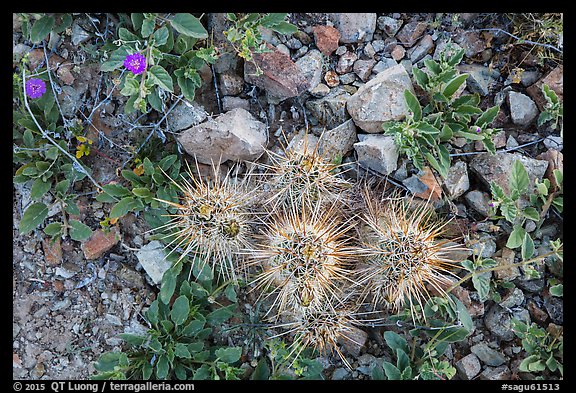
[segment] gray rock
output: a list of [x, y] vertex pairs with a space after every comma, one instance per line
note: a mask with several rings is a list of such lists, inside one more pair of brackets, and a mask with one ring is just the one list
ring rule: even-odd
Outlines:
[[384, 50], [386, 44], [385, 43], [383, 40], [375, 40], [371, 42], [372, 47], [376, 53], [380, 52]]
[[58, 94], [58, 99], [60, 103], [60, 107], [62, 115], [67, 118], [71, 118], [75, 117], [77, 111], [82, 104], [84, 92], [86, 87], [79, 84], [79, 86], [75, 86], [65, 85], [61, 86], [62, 93]]
[[482, 233], [477, 240], [471, 240], [469, 245], [474, 255], [478, 255], [484, 258], [491, 258], [496, 250], [496, 244], [492, 236], [492, 235], [486, 233]]
[[350, 118], [346, 109], [346, 104], [351, 95], [341, 88], [336, 88], [331, 90], [329, 94], [322, 98], [314, 100], [308, 100], [305, 105], [310, 112], [310, 115], [316, 118], [320, 124], [329, 128], [335, 128]]
[[490, 210], [491, 196], [485, 192], [477, 190], [472, 190], [464, 195], [464, 197], [470, 207], [483, 216], [487, 218], [490, 214]]
[[477, 356], [483, 363], [489, 366], [500, 366], [506, 362], [506, 357], [501, 353], [491, 348], [485, 343], [479, 343], [474, 345], [470, 348], [471, 352]]
[[323, 83], [319, 83], [317, 86], [309, 90], [310, 93], [313, 97], [320, 98], [324, 97], [330, 93], [330, 89], [328, 86]]
[[477, 356], [472, 353], [462, 358], [457, 362], [456, 361], [455, 367], [460, 377], [465, 380], [472, 380], [481, 370], [481, 366]]
[[352, 84], [355, 80], [356, 82], [356, 74], [352, 72], [346, 74], [344, 74], [339, 77], [340, 83], [343, 84]]
[[196, 125], [199, 124], [207, 119], [207, 114], [203, 106], [195, 102], [182, 101], [175, 107], [167, 118], [167, 122], [169, 127], [172, 132], [178, 132]]
[[290, 50], [286, 45], [282, 44], [278, 44], [276, 47], [277, 50], [282, 53], [288, 56], [290, 56]]
[[483, 183], [488, 187], [492, 181], [503, 188], [504, 192], [510, 194], [509, 183], [509, 177], [513, 163], [518, 159], [522, 163], [526, 170], [530, 179], [529, 190], [533, 189], [535, 183], [535, 179], [542, 180], [548, 166], [548, 161], [534, 159], [523, 155], [519, 153], [501, 153], [494, 155], [486, 153], [476, 155], [471, 161], [469, 165], [472, 172], [476, 174]]
[[332, 380], [344, 380], [349, 378], [351, 374], [349, 369], [341, 367], [334, 370], [331, 377]]
[[373, 46], [372, 43], [368, 42], [363, 49], [364, 54], [367, 56], [372, 59], [376, 53], [376, 51]]
[[240, 108], [244, 109], [248, 111], [250, 110], [250, 100], [244, 98], [233, 96], [224, 96], [222, 99], [222, 108], [224, 112], [230, 111], [236, 108]]
[[335, 70], [338, 74], [344, 74], [352, 71], [354, 64], [358, 57], [355, 53], [347, 51], [342, 55], [341, 55], [339, 59], [336, 67]]
[[511, 328], [511, 317], [509, 312], [498, 304], [494, 304], [485, 315], [484, 321], [486, 328], [492, 332], [495, 336], [504, 341], [510, 341], [514, 339], [515, 335]]
[[547, 149], [553, 149], [558, 151], [562, 151], [563, 149], [563, 137], [549, 135], [544, 139], [543, 143]]
[[72, 28], [72, 32], [71, 39], [73, 46], [77, 46], [87, 41], [91, 38], [91, 34], [86, 31], [77, 23], [73, 23]]
[[337, 56], [341, 56], [348, 51], [347, 47], [343, 45], [341, 46], [340, 46], [336, 49], [335, 53]]
[[385, 16], [380, 16], [377, 20], [377, 27], [391, 37], [395, 36], [401, 27], [403, 22], [400, 20]]
[[319, 151], [332, 159], [346, 155], [352, 149], [354, 144], [357, 140], [356, 127], [352, 119], [350, 119], [337, 127], [323, 133], [320, 139], [319, 146]]
[[376, 362], [376, 358], [375, 356], [371, 354], [366, 353], [362, 355], [357, 359], [359, 365], [372, 365]]
[[296, 38], [292, 38], [286, 41], [286, 46], [291, 49], [293, 50], [297, 50], [301, 48], [302, 47], [302, 43], [297, 39]]
[[408, 48], [413, 46], [421, 37], [424, 33], [428, 25], [424, 22], [414, 21], [415, 22], [410, 22], [404, 25], [401, 29], [396, 35], [396, 37], [400, 44]]
[[470, 75], [467, 80], [468, 89], [473, 93], [477, 93], [484, 97], [489, 94], [492, 87], [496, 82], [500, 74], [496, 69], [490, 70], [488, 67], [477, 64], [463, 64], [456, 67], [462, 73], [467, 73]]
[[523, 94], [515, 91], [510, 91], [508, 95], [508, 99], [510, 111], [510, 115], [513, 122], [515, 124], [523, 126], [527, 126], [528, 125], [535, 120], [538, 115], [538, 109], [536, 105], [529, 96]]
[[413, 65], [410, 59], [404, 59], [400, 61], [400, 65], [402, 65], [405, 69], [409, 76], [412, 76], [412, 69]]
[[13, 47], [13, 63], [15, 64], [19, 62], [25, 54], [29, 52], [31, 49], [31, 47], [21, 43], [17, 44]]
[[514, 288], [511, 292], [506, 295], [499, 303], [502, 307], [509, 308], [511, 308], [515, 306], [520, 306], [524, 301], [524, 295], [523, 291], [518, 288]]
[[231, 73], [227, 72], [228, 73], [219, 74], [218, 81], [219, 79], [219, 84], [220, 94], [224, 96], [234, 96], [242, 93], [244, 86], [244, 81], [242, 77], [236, 74]]
[[516, 140], [512, 135], [510, 135], [507, 140], [505, 145], [506, 149], [510, 149], [519, 146], [519, 144]]
[[358, 60], [354, 63], [353, 70], [363, 82], [366, 82], [372, 71], [372, 70], [376, 63], [376, 61], [372, 59], [368, 59], [370, 60]]
[[177, 136], [177, 140], [188, 154], [195, 156], [199, 162], [207, 164], [223, 162], [229, 160], [250, 160], [258, 158], [264, 151], [268, 136], [265, 124], [257, 120], [247, 111], [241, 108], [237, 108], [218, 116], [215, 120], [211, 120], [184, 130]]
[[136, 256], [145, 271], [155, 284], [158, 285], [162, 282], [162, 278], [164, 274], [171, 266], [171, 262], [166, 260], [166, 254], [164, 245], [155, 239], [144, 246], [138, 251], [136, 252]]
[[361, 141], [353, 145], [358, 157], [358, 162], [362, 167], [374, 170], [383, 175], [387, 175], [396, 170], [399, 152], [393, 137], [382, 135], [373, 135], [359, 134], [357, 138]]
[[341, 33], [340, 42], [343, 43], [355, 43], [365, 41], [371, 41], [376, 27], [377, 16], [376, 13], [332, 13], [328, 16], [333, 22], [335, 28]]
[[457, 161], [449, 168], [447, 177], [444, 181], [444, 186], [446, 191], [448, 195], [451, 200], [457, 198], [465, 193], [469, 189], [470, 185], [468, 174], [467, 166], [466, 162], [462, 161]]
[[296, 63], [301, 69], [305, 79], [307, 80], [309, 86], [308, 91], [313, 90], [320, 83], [322, 79], [323, 57], [322, 53], [315, 49], [309, 51], [303, 56], [296, 61]]
[[304, 55], [309, 51], [309, 47], [307, 46], [303, 46], [295, 52], [293, 56], [294, 61], [295, 60], [300, 58]]
[[375, 75], [385, 70], [394, 66], [398, 65], [397, 61], [391, 58], [383, 58], [373, 67], [372, 71]]
[[499, 367], [486, 367], [479, 376], [481, 380], [511, 380], [511, 372], [507, 365], [503, 365]]
[[414, 92], [411, 80], [403, 66], [397, 65], [378, 73], [376, 77], [360, 87], [356, 93], [347, 101], [347, 109], [357, 126], [367, 132], [374, 133], [382, 132], [382, 122], [390, 120], [403, 120], [409, 112], [404, 99], [404, 91], [407, 89]]
[[560, 325], [563, 325], [563, 300], [564, 299], [552, 296], [548, 296], [544, 298], [544, 306], [553, 323]]
[[476, 31], [464, 31], [462, 30], [454, 35], [454, 39], [461, 47], [465, 49], [465, 55], [470, 58], [486, 49], [486, 44], [485, 40], [481, 37], [480, 32]]
[[520, 269], [523, 273], [520, 278], [515, 280], [516, 285], [525, 291], [533, 293], [539, 293], [544, 289], [545, 285], [545, 281], [543, 277], [544, 275], [544, 265], [539, 264], [534, 266], [534, 269], [539, 272], [541, 278], [537, 278], [533, 279], [528, 276], [524, 274], [523, 268]]
[[414, 46], [408, 50], [408, 55], [413, 64], [422, 59], [427, 53], [429, 53], [434, 46], [434, 42], [431, 35], [427, 34]]

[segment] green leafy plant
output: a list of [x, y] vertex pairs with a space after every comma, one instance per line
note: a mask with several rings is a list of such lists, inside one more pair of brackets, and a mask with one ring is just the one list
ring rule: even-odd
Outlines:
[[552, 129], [556, 130], [560, 126], [560, 135], [563, 136], [563, 105], [560, 101], [556, 93], [545, 84], [542, 84], [542, 92], [546, 100], [546, 104], [544, 106], [544, 110], [540, 114], [537, 122], [538, 126], [540, 126], [547, 122], [551, 121], [551, 125]]
[[479, 296], [479, 301], [483, 302], [489, 298], [491, 287], [491, 272], [487, 271], [479, 272], [482, 270], [491, 268], [497, 265], [497, 262], [490, 258], [483, 258], [477, 255], [472, 261], [468, 260], [461, 261], [461, 265], [468, 271], [475, 274], [472, 277], [472, 283]]
[[298, 379], [306, 380], [309, 379], [313, 380], [324, 379], [322, 374], [323, 368], [319, 362], [310, 358], [314, 350], [310, 348], [295, 354], [289, 349], [284, 341], [277, 337], [265, 340], [266, 357], [262, 357], [258, 363], [251, 377], [252, 380], [275, 380]]
[[529, 325], [516, 319], [511, 319], [512, 329], [517, 337], [522, 340], [522, 346], [528, 356], [524, 358], [519, 366], [519, 370], [523, 372], [541, 372], [547, 369], [554, 373], [558, 371], [563, 377], [563, 366], [562, 362], [563, 354], [563, 335], [561, 329], [553, 334], [545, 330], [534, 323]]
[[232, 27], [224, 31], [224, 35], [231, 44], [238, 55], [246, 61], [251, 62], [256, 66], [256, 72], [258, 76], [263, 72], [258, 65], [254, 63], [253, 58], [255, 53], [263, 53], [269, 51], [266, 44], [263, 40], [260, 28], [267, 28], [280, 34], [292, 34], [297, 31], [297, 27], [285, 21], [287, 13], [273, 13], [265, 14], [253, 13], [243, 14], [226, 13], [227, 19], [233, 23]]
[[468, 141], [481, 141], [490, 153], [495, 154], [495, 146], [493, 142], [493, 135], [499, 130], [488, 127], [496, 117], [499, 111], [499, 106], [494, 106], [483, 111], [478, 106], [480, 99], [478, 94], [457, 96], [457, 93], [467, 78], [469, 74], [459, 74], [455, 67], [462, 59], [465, 50], [460, 50], [449, 56], [444, 51], [439, 62], [430, 59], [425, 61], [426, 71], [413, 67], [414, 79], [426, 94], [427, 104], [423, 109], [418, 99], [409, 89], [404, 92], [404, 97], [409, 113], [405, 120], [384, 122], [383, 127], [385, 134], [394, 136], [396, 144], [402, 153], [406, 154], [416, 168], [421, 170], [427, 161], [442, 177], [446, 178], [451, 161], [448, 149], [443, 143], [448, 141], [453, 137], [464, 137]]
[[26, 40], [30, 40], [34, 44], [40, 43], [43, 39], [47, 38], [50, 33], [60, 34], [72, 25], [72, 18], [71, 14], [44, 14], [22, 13], [17, 15], [22, 23], [22, 33]]
[[[211, 310], [219, 289], [210, 292], [212, 281], [206, 280], [201, 283], [183, 280], [179, 286], [178, 297], [172, 301], [175, 283], [164, 277], [160, 298], [153, 302], [145, 314], [146, 322], [150, 327], [145, 335], [126, 333], [119, 335], [131, 348], [121, 352], [110, 352], [103, 354], [95, 364], [95, 369], [99, 372], [93, 379], [213, 379], [238, 379], [245, 371], [236, 366], [242, 354], [242, 347], [216, 346], [212, 345], [211, 335], [214, 328], [220, 326], [234, 314], [235, 303]], [[180, 270], [172, 268], [167, 274], [176, 277]]]
[[[198, 43], [208, 38], [208, 34], [198, 18], [188, 13], [177, 13], [170, 19], [155, 13], [132, 13], [130, 17], [131, 30], [126, 27], [119, 27], [118, 38], [113, 44], [104, 47], [102, 51], [107, 51], [107, 60], [102, 63], [100, 71], [109, 72], [125, 67], [130, 71], [123, 73], [120, 82], [121, 94], [129, 98], [125, 107], [126, 114], [138, 110], [146, 114], [151, 108], [162, 112], [169, 93], [174, 93], [176, 84], [186, 99], [192, 101], [195, 95], [195, 90], [203, 84], [199, 71], [205, 64], [213, 64], [217, 58], [216, 48], [209, 46], [199, 46]], [[136, 67], [126, 63], [130, 56], [138, 55]]]
[[456, 373], [456, 369], [445, 360], [438, 359], [445, 353], [448, 343], [444, 341], [431, 341], [427, 344], [421, 346], [409, 345], [406, 339], [402, 336], [392, 331], [385, 331], [384, 336], [387, 345], [392, 351], [393, 357], [397, 358], [395, 364], [384, 360], [380, 363], [376, 363], [372, 369], [372, 379], [377, 380], [410, 380], [417, 379], [426, 380], [451, 379]]
[[[513, 249], [520, 247], [523, 260], [531, 258], [534, 254], [534, 243], [532, 238], [525, 228], [528, 219], [541, 225], [546, 212], [551, 205], [555, 206], [561, 213], [563, 205], [563, 198], [559, 195], [562, 191], [561, 187], [563, 178], [562, 172], [556, 169], [553, 174], [558, 186], [556, 190], [550, 194], [551, 186], [549, 179], [545, 179], [541, 182], [536, 181], [534, 193], [529, 191], [529, 176], [521, 161], [517, 160], [513, 164], [508, 183], [509, 193], [505, 193], [502, 187], [494, 182], [490, 184], [492, 196], [493, 219], [504, 218], [514, 226], [507, 240], [506, 247]], [[494, 215], [500, 210], [501, 216]]]

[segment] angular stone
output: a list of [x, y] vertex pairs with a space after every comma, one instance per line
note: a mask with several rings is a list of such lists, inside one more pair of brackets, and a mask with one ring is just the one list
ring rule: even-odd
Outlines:
[[518, 153], [501, 153], [494, 155], [488, 153], [484, 153], [475, 156], [470, 163], [470, 168], [475, 174], [479, 176], [480, 180], [488, 187], [492, 181], [503, 188], [504, 192], [510, 194], [509, 183], [509, 178], [512, 166], [516, 160], [520, 160], [527, 172], [530, 180], [528, 190], [532, 190], [535, 183], [535, 179], [542, 180], [548, 166], [548, 162], [531, 158]]
[[244, 81], [242, 77], [236, 74], [230, 73], [219, 74], [218, 78], [219, 82], [220, 94], [224, 96], [234, 96], [242, 93], [244, 86]]
[[355, 357], [358, 357], [368, 338], [368, 335], [365, 331], [351, 325], [351, 330], [347, 331], [345, 336], [341, 336], [338, 340], [339, 343], [344, 346], [348, 353]]
[[329, 70], [331, 71], [327, 71], [324, 77], [324, 79], [326, 83], [329, 87], [335, 87], [339, 85], [340, 83], [340, 79], [338, 75], [335, 71]]
[[484, 319], [485, 324], [487, 329], [491, 331], [495, 336], [504, 341], [510, 341], [514, 339], [515, 335], [511, 327], [511, 317], [507, 310], [503, 308], [498, 304], [494, 304], [487, 313]]
[[444, 187], [448, 195], [451, 200], [457, 198], [462, 195], [468, 190], [470, 186], [470, 182], [468, 176], [467, 164], [463, 161], [457, 161], [449, 168], [447, 177], [444, 181]]
[[[288, 98], [297, 96], [309, 88], [309, 82], [304, 75], [300, 67], [292, 61], [290, 57], [282, 53], [273, 47], [269, 47], [270, 52], [260, 53], [256, 53], [253, 58], [254, 62], [245, 62], [244, 69], [244, 78], [246, 82], [257, 86], [265, 90], [268, 94], [281, 100]], [[258, 76], [256, 74], [256, 67], [254, 63], [260, 67], [262, 74]]]
[[329, 56], [338, 48], [339, 44], [340, 36], [340, 32], [335, 28], [331, 26], [314, 26], [313, 29], [314, 39], [317, 47], [325, 56]]
[[319, 152], [325, 155], [331, 160], [337, 157], [342, 157], [352, 150], [354, 144], [357, 140], [356, 127], [352, 119], [347, 120], [347, 121], [335, 128], [324, 132], [320, 138], [319, 147]]
[[481, 373], [479, 378], [482, 380], [511, 380], [511, 372], [507, 365], [503, 365], [499, 367], [486, 367]]
[[108, 232], [105, 232], [101, 229], [94, 231], [91, 237], [83, 243], [81, 247], [85, 257], [88, 260], [96, 259], [102, 256], [119, 242], [120, 238], [120, 234], [117, 226], [112, 226]]
[[320, 83], [314, 88], [310, 90], [310, 92], [313, 97], [320, 98], [324, 97], [330, 93], [330, 89], [326, 84]]
[[322, 80], [322, 76], [323, 60], [321, 52], [317, 50], [310, 50], [303, 56], [296, 61], [296, 63], [300, 68], [309, 86], [308, 91], [314, 89]]
[[512, 307], [521, 305], [524, 300], [524, 296], [523, 291], [517, 288], [514, 288], [513, 290], [506, 295], [504, 297], [499, 303], [502, 307], [508, 308], [512, 308]]
[[138, 251], [136, 252], [136, 256], [143, 268], [157, 286], [162, 282], [163, 274], [171, 267], [172, 263], [166, 260], [166, 254], [164, 246], [160, 241], [154, 240], [144, 246]]
[[545, 138], [543, 142], [544, 146], [548, 149], [554, 149], [558, 151], [562, 151], [563, 149], [563, 137], [550, 135]]
[[512, 266], [515, 260], [515, 252], [509, 248], [503, 247], [502, 250], [502, 257], [494, 257], [494, 259], [498, 264], [499, 267], [507, 265], [512, 265], [508, 268], [502, 268], [494, 271], [496, 279], [504, 281], [511, 281], [521, 276], [518, 266]]
[[335, 27], [340, 33], [340, 43], [355, 43], [365, 41], [371, 41], [376, 27], [377, 16], [376, 13], [332, 13], [328, 16], [333, 22]]
[[367, 132], [374, 133], [382, 132], [382, 122], [390, 120], [403, 120], [409, 112], [404, 99], [404, 91], [407, 89], [414, 93], [414, 91], [410, 77], [402, 65], [397, 65], [381, 72], [375, 77], [359, 88], [357, 92], [347, 101], [347, 109], [357, 126]]
[[477, 356], [472, 353], [467, 355], [458, 361], [455, 365], [458, 374], [462, 379], [467, 380], [472, 380], [481, 370], [481, 366]]
[[354, 64], [358, 58], [356, 54], [348, 51], [342, 55], [339, 59], [337, 65], [335, 69], [338, 74], [344, 74], [352, 71]]
[[384, 16], [380, 16], [377, 20], [377, 24], [378, 28], [384, 32], [389, 36], [392, 37], [396, 35], [402, 25], [402, 20], [396, 19], [390, 17]]
[[477, 190], [472, 190], [465, 194], [464, 197], [467, 202], [469, 206], [482, 215], [482, 216], [487, 217], [490, 215], [490, 210], [491, 196], [485, 192]]
[[535, 102], [541, 112], [544, 108], [544, 107], [547, 102], [541, 89], [543, 84], [547, 84], [557, 95], [560, 102], [563, 102], [563, 65], [559, 65], [542, 79], [526, 89], [527, 93]]
[[393, 60], [398, 61], [402, 60], [404, 57], [406, 53], [406, 52], [405, 48], [401, 45], [397, 45], [392, 49], [391, 54], [391, 56]]
[[167, 118], [167, 122], [169, 127], [172, 132], [178, 132], [201, 123], [207, 118], [207, 113], [204, 108], [204, 107], [194, 101], [190, 102], [186, 101], [182, 101], [175, 107]]
[[431, 35], [426, 34], [419, 42], [408, 51], [408, 55], [413, 64], [414, 64], [420, 60], [428, 53], [434, 48], [434, 42]]
[[[344, 74], [339, 77], [340, 82], [343, 84], [351, 84], [356, 81], [356, 74], [352, 72], [350, 73]], [[359, 62], [357, 60], [357, 62], [355, 64]]]
[[485, 40], [481, 37], [479, 31], [462, 31], [454, 36], [454, 41], [466, 50], [465, 55], [468, 57], [472, 57], [486, 49], [486, 44]]
[[365, 83], [368, 79], [376, 62], [373, 58], [368, 60], [358, 60], [354, 63], [353, 70], [356, 75]]
[[250, 101], [244, 98], [233, 96], [223, 96], [222, 99], [222, 108], [224, 112], [227, 112], [237, 108], [241, 108], [247, 111], [251, 110], [250, 109]]
[[418, 172], [419, 173], [404, 180], [403, 183], [416, 197], [434, 202], [440, 199], [442, 193], [442, 189], [430, 168], [426, 166], [423, 170]]
[[44, 259], [49, 266], [57, 266], [61, 264], [62, 260], [62, 252], [61, 241], [58, 237], [53, 244], [51, 240], [47, 238], [42, 240], [42, 244], [44, 252]]
[[176, 138], [187, 153], [195, 157], [202, 164], [217, 164], [228, 160], [239, 161], [256, 159], [264, 152], [264, 148], [267, 142], [267, 132], [265, 124], [257, 120], [247, 111], [241, 108], [236, 108], [204, 123], [194, 126], [183, 131]]
[[372, 71], [375, 75], [391, 67], [398, 65], [398, 63], [396, 60], [389, 58], [383, 58], [373, 67]]
[[423, 34], [428, 26], [428, 24], [424, 22], [413, 21], [415, 22], [410, 22], [404, 25], [396, 35], [396, 37], [400, 44], [404, 45], [406, 47], [412, 47]]
[[331, 90], [329, 94], [322, 98], [314, 100], [308, 100], [305, 105], [309, 111], [311, 116], [315, 117], [321, 125], [329, 129], [335, 128], [350, 118], [346, 109], [346, 104], [351, 96], [340, 87]]
[[508, 95], [508, 99], [511, 117], [514, 124], [523, 126], [527, 126], [535, 120], [538, 115], [538, 109], [535, 103], [528, 96], [518, 92], [510, 91]]
[[461, 73], [467, 73], [470, 75], [467, 80], [468, 89], [473, 93], [477, 93], [484, 97], [489, 94], [491, 89], [495, 84], [500, 74], [496, 69], [489, 69], [488, 67], [477, 64], [463, 64], [456, 67]]
[[495, 367], [504, 364], [506, 361], [506, 357], [501, 353], [491, 348], [485, 343], [480, 343], [475, 345], [470, 348], [471, 352], [477, 356], [484, 364]]
[[358, 134], [359, 142], [353, 145], [358, 157], [358, 162], [361, 166], [375, 171], [383, 175], [388, 175], [397, 169], [397, 164], [399, 152], [393, 137], [382, 135], [374, 135]]

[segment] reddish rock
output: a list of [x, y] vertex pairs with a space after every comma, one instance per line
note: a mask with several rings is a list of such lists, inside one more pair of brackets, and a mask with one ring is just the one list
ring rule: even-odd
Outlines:
[[405, 55], [405, 48], [401, 45], [396, 45], [392, 51], [391, 50], [391, 55], [394, 60], [399, 61], [403, 59]]
[[254, 63], [258, 65], [262, 71], [262, 75], [256, 75], [256, 66], [251, 62], [245, 62], [244, 71], [244, 78], [246, 82], [257, 86], [265, 90], [270, 95], [280, 100], [297, 96], [309, 88], [309, 82], [298, 65], [292, 61], [290, 57], [286, 55], [269, 45], [270, 52], [258, 53], [254, 54]]
[[314, 39], [317, 47], [324, 55], [329, 56], [338, 48], [341, 35], [339, 31], [335, 28], [331, 26], [314, 26], [313, 29]]
[[410, 22], [403, 26], [400, 31], [396, 34], [396, 38], [398, 42], [407, 47], [412, 47], [416, 42], [424, 33], [427, 27], [427, 23], [423, 22]]
[[55, 291], [60, 293], [64, 292], [65, 288], [64, 287], [64, 282], [60, 280], [54, 280], [52, 284]]
[[376, 62], [374, 59], [369, 59], [367, 60], [358, 60], [354, 63], [353, 70], [363, 82], [366, 82], [368, 79]]
[[429, 197], [431, 202], [435, 202], [441, 198], [442, 189], [436, 178], [432, 172], [429, 167], [423, 167], [423, 174], [419, 176], [419, 180], [428, 188], [425, 191], [415, 194], [415, 196], [424, 199], [428, 200]]
[[477, 302], [472, 300], [470, 296], [470, 292], [466, 289], [460, 286], [453, 288], [452, 292], [462, 303], [467, 309], [471, 317], [475, 317], [484, 315], [485, 311], [483, 303]]
[[42, 245], [44, 252], [45, 259], [46, 263], [50, 266], [57, 266], [61, 264], [62, 260], [62, 250], [61, 241], [58, 237], [53, 244], [51, 240], [47, 238], [42, 241]]
[[[61, 57], [55, 54], [48, 54], [48, 61], [50, 69], [55, 72], [58, 77], [64, 84], [71, 85], [74, 83], [75, 79], [70, 70], [73, 64]], [[34, 70], [45, 62], [45, 57], [43, 49], [35, 49], [29, 52], [30, 68], [32, 70]]]
[[364, 346], [368, 338], [368, 336], [365, 331], [353, 326], [351, 326], [349, 331], [346, 331], [345, 336], [341, 336], [338, 340], [340, 344], [346, 348], [347, 352], [356, 357], [360, 356], [361, 350]]
[[542, 92], [542, 85], [546, 84], [557, 94], [560, 101], [563, 102], [563, 65], [560, 65], [539, 81], [527, 88], [526, 93], [533, 99], [541, 112], [544, 108], [544, 106], [547, 102]]
[[545, 178], [549, 179], [550, 182], [553, 188], [557, 188], [557, 184], [555, 178], [553, 174], [553, 170], [556, 169], [563, 171], [563, 154], [555, 149], [550, 149], [543, 153], [542, 153], [536, 157], [537, 159], [544, 160], [548, 161], [549, 164], [544, 176]]
[[478, 31], [461, 31], [454, 36], [454, 41], [462, 47], [465, 51], [465, 55], [468, 57], [472, 57], [486, 49], [486, 42]]
[[89, 260], [94, 259], [101, 257], [104, 253], [108, 251], [115, 245], [119, 242], [120, 238], [120, 234], [118, 228], [114, 225], [106, 234], [102, 229], [95, 231], [91, 237], [86, 241], [82, 245], [82, 249], [84, 253], [85, 258]]
[[537, 304], [531, 299], [527, 301], [526, 307], [532, 319], [540, 323], [545, 323], [548, 318], [548, 314], [543, 310], [539, 307], [538, 308]]
[[22, 362], [17, 353], [13, 353], [13, 367], [16, 368], [22, 368]]

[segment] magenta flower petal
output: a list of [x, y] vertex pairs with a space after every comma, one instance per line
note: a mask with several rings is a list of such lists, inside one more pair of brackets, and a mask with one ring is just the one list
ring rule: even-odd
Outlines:
[[126, 68], [136, 75], [141, 74], [146, 68], [146, 58], [139, 53], [136, 53], [127, 55], [123, 63]]
[[46, 91], [46, 86], [44, 81], [40, 79], [36, 78], [31, 78], [26, 82], [25, 87], [25, 91], [27, 95], [31, 98], [38, 98], [42, 96]]

